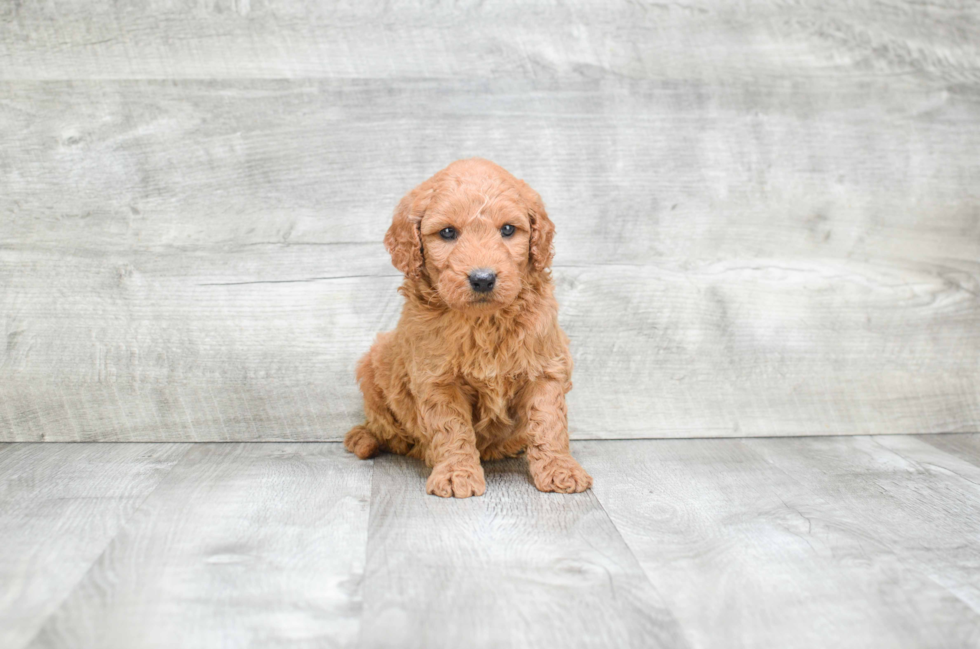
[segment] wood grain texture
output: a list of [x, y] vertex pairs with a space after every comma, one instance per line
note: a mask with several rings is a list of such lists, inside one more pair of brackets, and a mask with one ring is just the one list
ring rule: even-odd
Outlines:
[[685, 2], [317, 3], [304, 0], [149, 1], [134, 7], [117, 3], [6, 3], [0, 12], [0, 334], [0, 440], [335, 440], [361, 416], [352, 368], [375, 334], [395, 324], [398, 279], [379, 245], [394, 204], [407, 190], [453, 159], [480, 154], [509, 168], [541, 192], [558, 227], [555, 277], [577, 365], [570, 403], [571, 434], [579, 439], [609, 438], [980, 431], [980, 5], [956, 1]]
[[[576, 445], [578, 458], [595, 479], [595, 494], [696, 647], [954, 647], [975, 645], [980, 639], [980, 617], [973, 608], [930, 577], [893, 546], [894, 534], [906, 539], [937, 532], [915, 520], [906, 532], [890, 529], [884, 534], [853, 505], [875, 506], [867, 491], [878, 477], [872, 466], [850, 476], [860, 489], [845, 481], [839, 488], [844, 494], [810, 488], [779, 467], [781, 455], [801, 456], [809, 440], [764, 440], [772, 455], [766, 458], [740, 440], [686, 440], [585, 442]], [[823, 455], [813, 463], [814, 471], [834, 474], [841, 464]], [[832, 441], [844, 452], [861, 453], [858, 440], [847, 438]], [[975, 493], [959, 489], [961, 501], [980, 504]], [[915, 475], [895, 477], [910, 488], [919, 486]], [[890, 451], [878, 446], [880, 456], [891, 456]], [[973, 539], [972, 552], [980, 551], [980, 543]], [[939, 490], [926, 497], [943, 498]], [[937, 560], [945, 553], [936, 549]]]
[[980, 427], [980, 226], [977, 187], [980, 110], [967, 87], [930, 86], [914, 79], [832, 78], [753, 86], [608, 80], [556, 83], [547, 81], [427, 82], [310, 81], [7, 83], [2, 86], [0, 174], [6, 190], [0, 198], [0, 321], [8, 345], [0, 347], [0, 440], [337, 440], [361, 415], [352, 367], [376, 333], [394, 326], [400, 306], [397, 277], [380, 244], [392, 206], [404, 191], [454, 157], [490, 156], [526, 178], [544, 195], [559, 230], [555, 276], [577, 367], [570, 401], [572, 436], [589, 438], [969, 431]]
[[964, 461], [980, 466], [980, 436], [971, 434], [952, 434], [948, 435], [921, 435], [915, 437], [922, 441]]
[[508, 2], [315, 2], [311, 0], [193, 0], [179, 3], [153, 0], [135, 5], [123, 3], [4, 3], [0, 8], [0, 79], [165, 78], [329, 78], [604, 77], [750, 79], [760, 76], [820, 76], [839, 69], [854, 74], [930, 74], [958, 82], [980, 81], [978, 46], [980, 12], [974, 3], [962, 0], [942, 0], [926, 3], [898, 0], [881, 3], [855, 3], [844, 0], [767, 1], [742, 3], [701, 0], [673, 2], [614, 2], [525, 0]]
[[791, 474], [807, 487], [840, 504], [841, 508], [852, 513], [854, 522], [859, 522], [873, 532], [878, 541], [891, 549], [914, 569], [950, 591], [975, 611], [980, 612], [980, 533], [980, 468], [910, 436], [889, 436], [880, 438], [859, 437], [851, 440], [834, 438], [801, 440], [797, 445], [779, 445], [777, 440], [745, 440], [746, 444], [764, 455], [767, 460]]
[[25, 646], [101, 554], [116, 534], [188, 449], [187, 445], [141, 445], [12, 444], [0, 447], [0, 612], [0, 645], [6, 649], [18, 649]]
[[522, 459], [487, 464], [487, 495], [459, 502], [426, 496], [422, 463], [393, 455], [362, 463], [334, 444], [0, 444], [0, 646], [7, 647], [192, 647], [239, 646], [482, 647], [486, 646], [851, 647], [972, 647], [980, 643], [980, 468], [970, 451], [979, 436], [902, 436], [836, 438], [594, 441], [574, 443], [573, 452], [596, 479], [595, 490], [574, 497], [536, 492]]
[[371, 465], [345, 453], [339, 444], [195, 445], [111, 544], [30, 643], [30, 647], [154, 647], [279, 646], [300, 647], [345, 646], [356, 636], [360, 611], [360, 585], [367, 528]]
[[376, 458], [364, 588], [364, 610], [360, 641], [362, 647], [495, 647], [506, 646], [549, 647], [687, 647], [674, 619], [592, 494], [563, 495], [538, 493], [529, 480], [523, 459], [486, 464], [487, 491], [484, 497], [461, 500], [434, 498], [425, 494], [424, 483], [428, 470], [418, 461], [391, 455]]

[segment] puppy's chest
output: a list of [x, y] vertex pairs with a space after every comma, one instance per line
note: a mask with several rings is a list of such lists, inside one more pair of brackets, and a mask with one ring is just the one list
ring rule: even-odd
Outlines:
[[463, 381], [468, 386], [485, 401], [509, 400], [526, 382], [528, 377], [528, 368], [511, 352], [494, 353], [490, 352], [487, 359], [472, 359], [474, 362], [462, 363], [455, 370]]
[[521, 388], [526, 381], [521, 376], [505, 376], [485, 377], [463, 376], [464, 390], [467, 394], [474, 409], [474, 418], [479, 421], [489, 422], [494, 421], [509, 423], [511, 419], [511, 406]]
[[474, 409], [474, 419], [487, 424], [493, 423], [510, 424], [512, 417], [512, 406], [519, 393], [533, 375], [538, 374], [533, 355], [527, 354], [521, 339], [515, 337], [486, 335], [481, 337], [474, 331], [472, 337], [461, 342], [458, 353], [453, 355], [451, 373], [460, 381]]

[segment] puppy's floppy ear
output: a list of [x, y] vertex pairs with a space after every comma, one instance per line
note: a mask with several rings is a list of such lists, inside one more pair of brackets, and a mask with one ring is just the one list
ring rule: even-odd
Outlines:
[[532, 268], [537, 271], [543, 271], [549, 267], [553, 258], [553, 251], [552, 244], [555, 228], [548, 216], [539, 194], [527, 185], [524, 181], [520, 181], [520, 194], [525, 204], [528, 214], [530, 225], [529, 255]]
[[402, 198], [394, 212], [392, 223], [384, 237], [384, 246], [391, 256], [393, 265], [411, 279], [419, 279], [424, 262], [420, 228], [422, 217], [431, 198], [434, 185], [428, 181], [415, 188]]

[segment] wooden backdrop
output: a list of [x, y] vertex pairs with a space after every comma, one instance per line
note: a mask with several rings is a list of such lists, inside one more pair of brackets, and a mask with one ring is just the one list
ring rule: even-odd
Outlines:
[[496, 160], [541, 192], [558, 227], [555, 278], [577, 365], [570, 401], [572, 434], [578, 438], [748, 436], [965, 431], [980, 429], [980, 8], [974, 0], [636, 1], [387, 2], [288, 0], [147, 0], [140, 2], [31, 0], [0, 5], [0, 440], [337, 440], [362, 414], [352, 368], [375, 334], [396, 324], [399, 279], [380, 244], [393, 207], [403, 193], [455, 158], [481, 156]]

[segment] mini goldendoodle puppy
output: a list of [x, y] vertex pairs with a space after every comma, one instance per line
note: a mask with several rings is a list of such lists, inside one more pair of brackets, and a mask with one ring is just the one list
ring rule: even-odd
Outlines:
[[421, 459], [433, 469], [425, 487], [430, 495], [464, 498], [485, 493], [485, 481], [481, 461], [515, 456], [526, 449], [532, 479], [539, 490], [572, 493], [589, 489], [593, 480], [570, 455], [565, 395], [571, 388], [572, 361], [566, 336], [559, 325], [550, 272], [554, 228], [537, 193], [502, 168], [484, 159], [457, 160], [411, 191], [398, 204], [384, 242], [394, 264], [406, 277], [400, 291], [406, 300], [396, 330], [381, 335], [357, 366], [357, 376], [364, 398], [366, 422], [349, 430], [344, 446], [364, 460], [384, 450]]

